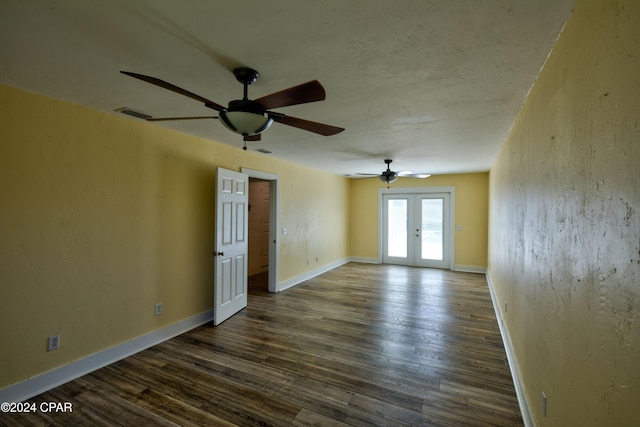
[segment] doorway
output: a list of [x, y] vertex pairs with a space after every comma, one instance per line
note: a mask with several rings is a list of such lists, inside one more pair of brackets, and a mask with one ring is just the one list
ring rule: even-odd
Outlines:
[[268, 291], [269, 251], [270, 195], [270, 182], [259, 178], [249, 178], [248, 217], [248, 288], [256, 290]]
[[453, 249], [452, 226], [453, 222], [452, 207], [452, 191], [430, 191], [424, 188], [416, 189], [396, 189], [381, 194], [381, 250], [383, 263], [438, 268], [450, 269], [453, 264]]
[[278, 292], [277, 274], [278, 270], [278, 198], [279, 175], [241, 167], [241, 171], [249, 176], [249, 202], [250, 208], [248, 216], [249, 220], [248, 244], [249, 262], [251, 270], [248, 274], [250, 287], [260, 287], [271, 292]]

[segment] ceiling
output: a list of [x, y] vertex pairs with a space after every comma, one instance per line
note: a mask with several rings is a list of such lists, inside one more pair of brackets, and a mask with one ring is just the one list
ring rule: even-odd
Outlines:
[[[1, 0], [0, 5], [0, 83], [113, 114], [123, 106], [157, 117], [214, 115], [218, 113], [189, 98], [119, 73], [123, 70], [154, 76], [223, 105], [242, 96], [242, 87], [230, 71], [239, 66], [253, 67], [261, 73], [257, 82], [249, 87], [249, 97], [253, 99], [311, 80], [319, 80], [327, 92], [326, 101], [274, 109], [288, 115], [347, 128], [342, 134], [326, 137], [276, 123], [262, 135], [262, 142], [249, 142], [249, 150], [264, 149], [273, 152], [266, 155], [337, 174], [378, 173], [385, 169], [383, 158], [393, 158], [392, 169], [435, 174], [487, 171], [573, 7], [574, 0], [377, 0], [273, 1], [153, 0]], [[241, 148], [242, 137], [227, 130], [216, 120], [149, 123]]]

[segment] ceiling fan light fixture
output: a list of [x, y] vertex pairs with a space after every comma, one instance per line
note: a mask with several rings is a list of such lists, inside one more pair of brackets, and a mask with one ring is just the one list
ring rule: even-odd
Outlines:
[[394, 182], [397, 181], [398, 177], [395, 173], [385, 173], [383, 174], [378, 176], [380, 180], [384, 183], [389, 184]]
[[219, 113], [219, 118], [223, 125], [233, 132], [243, 135], [255, 135], [260, 133], [269, 128], [273, 121], [270, 117], [255, 113], [240, 111], [223, 111]]

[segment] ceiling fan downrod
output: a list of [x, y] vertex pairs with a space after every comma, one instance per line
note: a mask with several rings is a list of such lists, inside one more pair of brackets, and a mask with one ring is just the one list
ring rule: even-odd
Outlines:
[[237, 81], [243, 84], [244, 92], [243, 96], [243, 100], [248, 100], [248, 86], [256, 82], [259, 75], [257, 71], [251, 68], [245, 67], [234, 68], [233, 73]]

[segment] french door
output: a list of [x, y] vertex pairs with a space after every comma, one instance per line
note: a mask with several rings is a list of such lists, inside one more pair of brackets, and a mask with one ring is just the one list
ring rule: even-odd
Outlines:
[[451, 218], [450, 193], [399, 193], [397, 194], [384, 194], [382, 198], [383, 233], [382, 258], [383, 263], [439, 268], [451, 268]]

